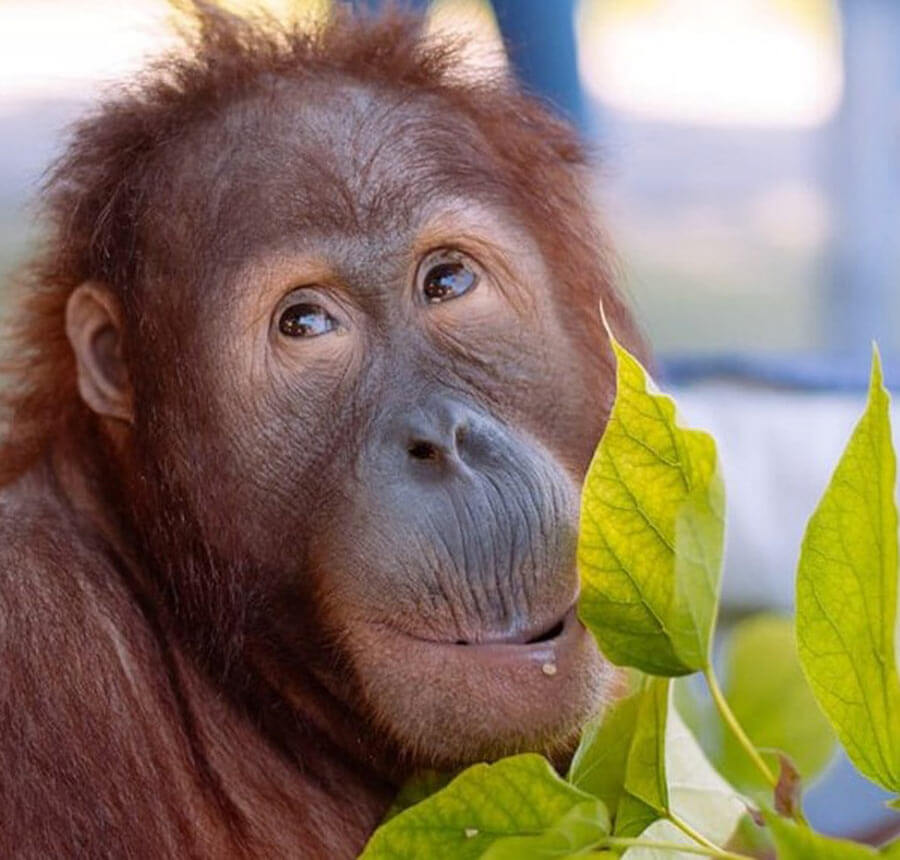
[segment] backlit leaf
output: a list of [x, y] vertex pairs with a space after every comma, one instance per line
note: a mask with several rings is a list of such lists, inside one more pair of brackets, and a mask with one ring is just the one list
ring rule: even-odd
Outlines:
[[[635, 816], [636, 803], [645, 806], [659, 817], [665, 815], [670, 807], [666, 771], [666, 731], [670, 702], [670, 682], [664, 679], [648, 679], [646, 688], [639, 702], [634, 730], [625, 768], [624, 795], [620, 804], [620, 812], [626, 810], [630, 820]], [[624, 834], [617, 819], [616, 834]]]
[[578, 788], [602, 800], [612, 816], [616, 816], [620, 798], [624, 790], [625, 770], [642, 693], [637, 692], [615, 703], [604, 713], [587, 726], [571, 764], [568, 776], [569, 781]]
[[544, 758], [530, 753], [504, 759], [494, 764], [477, 764], [467, 769], [442, 790], [397, 815], [377, 830], [361, 855], [362, 860], [400, 860], [426, 857], [435, 860], [466, 860], [479, 857], [498, 839], [509, 836], [538, 836], [552, 829], [576, 805], [593, 799], [561, 779]]
[[766, 820], [771, 831], [776, 848], [778, 860], [870, 860], [879, 856], [875, 849], [855, 843], [819, 835], [805, 827], [771, 813], [766, 813]]
[[636, 692], [612, 706], [601, 718], [588, 726], [571, 765], [569, 778], [574, 785], [602, 800], [613, 815], [615, 835], [629, 837], [638, 835], [668, 810], [668, 789], [666, 771], [666, 734], [670, 707], [669, 680], [644, 676]]
[[556, 825], [537, 835], [508, 837], [496, 841], [482, 856], [481, 860], [517, 860], [547, 858], [564, 858], [600, 845], [609, 833], [610, 827], [609, 815], [604, 804], [599, 800], [590, 800], [579, 804], [566, 813]]
[[716, 844], [725, 844], [733, 834], [746, 810], [745, 804], [740, 796], [719, 774], [707, 759], [695, 737], [673, 709], [669, 713], [666, 744], [666, 765], [671, 811]]
[[[732, 836], [745, 812], [744, 804], [735, 792], [712, 767], [695, 739], [671, 704], [666, 723], [665, 770], [668, 787], [669, 811], [714, 843], [724, 846]], [[641, 840], [680, 844], [690, 847], [697, 845], [666, 818], [658, 818], [636, 832], [623, 823], [624, 835], [639, 836]], [[685, 852], [642, 847], [629, 849], [624, 856], [630, 860], [672, 860], [677, 857], [691, 857]]]
[[[613, 812], [614, 832], [618, 837], [633, 837], [658, 830], [657, 824], [672, 813], [712, 839], [724, 842], [731, 836], [745, 810], [744, 804], [733, 789], [725, 783], [706, 758], [698, 743], [675, 709], [670, 696], [671, 683], [668, 679], [645, 678], [641, 689], [609, 710], [602, 721], [589, 726], [573, 761], [569, 777], [578, 787], [602, 799]], [[663, 841], [671, 841], [676, 832], [671, 825], [661, 828]]]
[[607, 427], [590, 466], [583, 490], [578, 556], [582, 585], [579, 615], [597, 639], [601, 649], [615, 664], [633, 666], [651, 674], [676, 677], [707, 667], [718, 600], [723, 542], [724, 493], [713, 439], [706, 433], [679, 426], [673, 400], [655, 392], [642, 366], [612, 338], [617, 364], [617, 396]]
[[818, 702], [834, 726], [851, 760], [862, 773], [889, 790], [900, 791], [900, 690], [895, 649], [898, 564], [898, 521], [895, 500], [896, 460], [891, 438], [889, 396], [883, 385], [880, 358], [875, 351], [868, 405], [853, 433], [824, 496], [807, 527], [797, 576], [797, 630], [800, 658]]

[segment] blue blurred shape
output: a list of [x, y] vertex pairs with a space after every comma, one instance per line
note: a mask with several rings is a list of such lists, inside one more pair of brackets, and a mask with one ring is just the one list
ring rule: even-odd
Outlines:
[[588, 124], [588, 117], [578, 72], [574, 24], [576, 0], [494, 0], [494, 10], [512, 62], [520, 78], [528, 89], [548, 100], [571, 121], [586, 132]]
[[861, 836], [870, 830], [880, 830], [892, 819], [891, 813], [886, 810], [885, 804], [892, 796], [862, 777], [848, 760], [845, 754], [841, 752], [823, 777], [810, 788], [804, 799], [804, 810], [811, 825], [825, 834], [837, 836]]
[[[692, 355], [662, 356], [657, 362], [659, 378], [672, 385], [685, 385], [717, 379], [806, 391], [864, 392], [869, 386], [870, 366], [867, 354], [856, 353], [849, 355], [794, 354], [783, 356], [773, 355], [716, 353], [711, 355]], [[900, 356], [882, 356], [887, 386], [900, 391]], [[870, 341], [863, 339], [860, 344], [863, 349], [868, 349]]]
[[[493, 0], [494, 12], [512, 64], [519, 79], [529, 91], [547, 101], [584, 132], [588, 132], [589, 115], [583, 95], [578, 71], [575, 32], [575, 13], [578, 0]], [[387, 0], [347, 0], [354, 8], [374, 12], [383, 7]], [[429, 4], [428, 0], [403, 0], [395, 5], [416, 10], [425, 10]]]
[[845, 90], [842, 105], [832, 136], [832, 170], [836, 220], [830, 290], [826, 309], [829, 340], [835, 351], [862, 354], [873, 337], [887, 342], [898, 326], [896, 296], [900, 290], [900, 253], [898, 249], [898, 226], [900, 222], [900, 3], [895, 0], [845, 0], [841, 1]]

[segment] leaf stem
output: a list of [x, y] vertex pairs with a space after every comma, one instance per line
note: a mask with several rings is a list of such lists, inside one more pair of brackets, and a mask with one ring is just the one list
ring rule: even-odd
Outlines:
[[746, 855], [738, 854], [713, 846], [712, 848], [700, 845], [688, 845], [678, 842], [657, 841], [648, 839], [609, 837], [603, 841], [602, 846], [614, 848], [619, 847], [623, 848], [640, 847], [671, 851], [710, 857], [720, 858], [720, 860], [753, 860]]
[[697, 831], [690, 825], [671, 810], [666, 814], [669, 821], [690, 838], [700, 845], [712, 850], [718, 851], [722, 850], [710, 840]]
[[774, 789], [777, 785], [777, 778], [761, 756], [740, 725], [730, 708], [719, 686], [712, 668], [702, 670], [713, 700], [722, 718], [738, 742], [742, 746], [753, 763], [770, 786]]

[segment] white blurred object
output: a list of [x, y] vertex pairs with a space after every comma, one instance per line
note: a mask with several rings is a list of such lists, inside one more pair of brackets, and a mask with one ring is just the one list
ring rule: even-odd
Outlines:
[[842, 90], [838, 29], [831, 3], [807, 0], [805, 14], [785, 3], [757, 0], [668, 0], [664, 3], [614, 3], [585, 0], [584, 28], [579, 51], [579, 64], [587, 89], [606, 104], [646, 118], [705, 124], [812, 126], [826, 121], [838, 106]]
[[82, 100], [93, 95], [98, 85], [118, 79], [137, 70], [148, 56], [159, 52], [171, 35], [166, 25], [170, 11], [166, 4], [157, 0], [130, 0], [129, 4], [112, 0], [83, 0], [77, 4], [65, 4], [50, 0], [10, 0], [0, 5], [0, 110], [8, 110], [37, 98], [72, 98]]
[[[726, 487], [727, 501], [726, 556], [722, 598], [724, 608], [747, 610], [769, 608], [789, 610], [793, 608], [796, 566], [805, 527], [823, 492], [865, 404], [865, 395], [807, 393], [720, 382], [712, 382], [671, 390], [685, 424], [707, 430], [717, 439]], [[900, 410], [893, 408], [895, 442], [900, 443]]]

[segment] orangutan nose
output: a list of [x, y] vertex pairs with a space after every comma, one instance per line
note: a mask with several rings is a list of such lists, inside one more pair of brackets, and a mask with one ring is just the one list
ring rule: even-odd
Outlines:
[[416, 404], [400, 417], [397, 428], [398, 434], [397, 440], [404, 448], [410, 460], [423, 465], [431, 464], [436, 467], [475, 466], [472, 455], [475, 451], [470, 433], [477, 420], [476, 416], [462, 404], [446, 398], [432, 398], [422, 404]]

